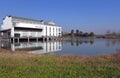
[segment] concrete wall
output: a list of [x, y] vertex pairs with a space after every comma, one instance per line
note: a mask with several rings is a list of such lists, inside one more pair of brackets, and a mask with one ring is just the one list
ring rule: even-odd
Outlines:
[[47, 25], [49, 26], [44, 26], [43, 31], [44, 36], [56, 36], [56, 37], [60, 36], [59, 33], [61, 34], [62, 32], [62, 28], [57, 26], [51, 26]]
[[12, 26], [12, 18], [7, 16], [6, 16], [4, 20], [3, 18], [3, 24], [1, 25], [1, 29], [10, 29]]
[[[1, 28], [4, 29], [11, 29], [11, 37], [14, 37], [14, 34], [18, 32], [18, 31], [15, 31], [14, 28], [15, 27], [30, 28], [42, 29], [43, 30], [39, 32], [33, 32], [33, 33], [35, 33], [36, 37], [39, 33], [40, 35], [38, 36], [53, 36], [57, 37], [61, 35], [62, 31], [62, 28], [57, 26], [44, 24], [43, 23], [41, 24], [30, 23], [28, 19], [28, 22], [24, 23], [26, 22], [18, 21], [14, 21], [14, 18], [7, 16], [6, 17], [3, 21], [3, 24]], [[32, 32], [33, 31], [29, 32], [31, 31], [28, 32], [25, 32], [21, 30], [22, 31], [19, 31], [19, 33], [23, 35], [22, 33], [28, 34], [29, 37], [30, 33], [32, 33]]]
[[[61, 27], [55, 26], [46, 25], [42, 24], [37, 24], [23, 23], [16, 23], [16, 26], [15, 27], [30, 28], [42, 29], [42, 32], [38, 34], [40, 34], [42, 36], [54, 36], [58, 37], [60, 35], [58, 34], [62, 32]], [[28, 33], [27, 31], [26, 34]], [[60, 30], [61, 30], [61, 31], [60, 32]], [[22, 31], [21, 32], [22, 34]], [[24, 33], [25, 33], [25, 32], [24, 31]]]
[[39, 29], [43, 29], [43, 25], [39, 24], [35, 24], [27, 23], [16, 23], [16, 24], [15, 28], [16, 27], [28, 28], [34, 28]]
[[25, 31], [19, 30], [18, 32], [18, 30], [13, 33], [18, 34], [20, 34], [20, 37], [42, 37], [42, 34], [40, 30], [40, 32], [38, 31], [31, 31], [27, 30], [29, 31]]

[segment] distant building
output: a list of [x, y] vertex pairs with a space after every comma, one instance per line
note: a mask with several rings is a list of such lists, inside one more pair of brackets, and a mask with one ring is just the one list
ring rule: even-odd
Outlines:
[[50, 39], [58, 37], [60, 37], [62, 32], [62, 28], [58, 26], [53, 22], [45, 22], [42, 20], [35, 20], [27, 18], [18, 17], [14, 16], [6, 16], [3, 20], [0, 32], [1, 38], [7, 38], [11, 40], [12, 38], [12, 40], [18, 38], [16, 39], [20, 38], [18, 39], [26, 38], [30, 38], [28, 39], [32, 38], [36, 38], [38, 39], [40, 38], [44, 38], [49, 39], [50, 37]]

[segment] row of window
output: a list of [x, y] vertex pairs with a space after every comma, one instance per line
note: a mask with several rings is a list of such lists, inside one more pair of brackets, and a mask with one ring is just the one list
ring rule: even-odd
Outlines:
[[56, 33], [56, 37], [60, 32], [61, 34], [61, 28], [53, 28], [53, 29], [52, 31], [52, 27], [49, 27], [49, 32], [48, 30], [48, 27], [46, 27], [46, 34], [47, 36], [48, 31], [50, 36], [52, 35], [51, 33], [53, 32], [53, 37], [54, 35], [55, 37], [55, 31]]
[[19, 34], [20, 37], [29, 37], [27, 36], [32, 37], [38, 37], [42, 36], [41, 32], [15, 32], [15, 34]]

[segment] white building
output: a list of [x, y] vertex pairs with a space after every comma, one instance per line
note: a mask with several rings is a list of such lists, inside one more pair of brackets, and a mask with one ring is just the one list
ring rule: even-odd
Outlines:
[[10, 39], [15, 38], [20, 38], [18, 39], [23, 38], [44, 38], [42, 37], [49, 38], [53, 38], [61, 36], [62, 28], [58, 26], [53, 22], [45, 22], [42, 20], [38, 21], [40, 20], [35, 20], [27, 18], [24, 18], [12, 16], [6, 16], [3, 20], [3, 22], [1, 28], [1, 37], [4, 38], [12, 38]]

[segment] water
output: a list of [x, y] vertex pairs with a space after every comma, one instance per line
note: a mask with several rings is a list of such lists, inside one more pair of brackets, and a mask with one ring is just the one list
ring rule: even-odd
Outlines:
[[71, 39], [73, 40], [69, 39], [63, 43], [63, 49], [62, 47], [63, 50], [59, 53], [64, 54], [72, 54], [79, 55], [77, 54], [83, 55], [87, 55], [91, 56], [96, 55], [108, 54], [115, 53], [119, 48], [120, 50], [120, 40], [116, 39]]
[[63, 54], [68, 54], [72, 55], [70, 54], [77, 55], [87, 55], [91, 56], [96, 55], [108, 54], [115, 53], [119, 48], [120, 50], [120, 40], [118, 39], [87, 39], [83, 38], [83, 39], [78, 38], [76, 39], [69, 39], [62, 41], [46, 42], [32, 42], [28, 43], [26, 42], [18, 43], [12, 44], [14, 43], [4, 42], [2, 41], [0, 44], [1, 44], [0, 47], [2, 48], [11, 50], [15, 52], [15, 51], [19, 50], [23, 50], [23, 51], [25, 50], [29, 52], [29, 53], [36, 54], [54, 55]]

